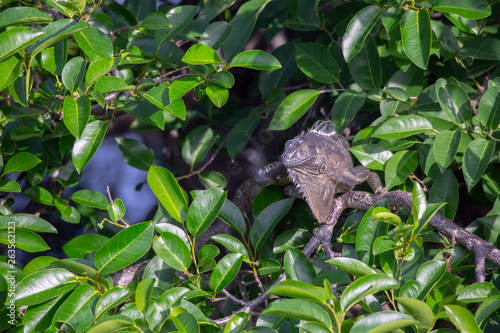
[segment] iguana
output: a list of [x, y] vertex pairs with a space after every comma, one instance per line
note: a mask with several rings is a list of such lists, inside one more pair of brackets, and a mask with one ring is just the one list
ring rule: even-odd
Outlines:
[[367, 181], [373, 191], [377, 194], [381, 193], [384, 189], [377, 174], [361, 165], [354, 167], [348, 144], [344, 137], [335, 132], [333, 123], [329, 121], [322, 121], [317, 123], [306, 133], [286, 142], [284, 150], [281, 156], [281, 162], [274, 162], [260, 171], [260, 178], [266, 177], [281, 180], [285, 171], [305, 198], [313, 214], [320, 223], [327, 221], [331, 210], [336, 193], [343, 193], [349, 191], [362, 182]]

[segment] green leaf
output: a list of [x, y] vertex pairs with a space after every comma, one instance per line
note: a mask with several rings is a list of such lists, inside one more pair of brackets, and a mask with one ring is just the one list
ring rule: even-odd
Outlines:
[[98, 318], [107, 311], [121, 304], [131, 295], [131, 291], [129, 289], [122, 287], [113, 287], [105, 292], [100, 298], [97, 303], [95, 309], [95, 317]]
[[[377, 238], [376, 238], [373, 244], [373, 255], [378, 255], [387, 251], [393, 250], [396, 249], [396, 243], [393, 239], [388, 236], [381, 236]], [[381, 220], [378, 216], [377, 217], [373, 217], [377, 220]], [[386, 222], [388, 221], [383, 221]]]
[[404, 115], [406, 116], [393, 117], [384, 122], [375, 132], [372, 136], [376, 138], [387, 140], [399, 139], [407, 137], [427, 131], [432, 130], [432, 126], [430, 122], [422, 116], [410, 115]]
[[258, 250], [263, 246], [267, 239], [278, 222], [284, 217], [291, 207], [293, 203], [294, 199], [292, 198], [287, 198], [274, 203], [270, 205], [261, 212], [256, 218], [251, 230], [250, 235], [251, 242], [255, 249]]
[[[222, 21], [218, 21], [209, 25], [198, 41], [198, 43], [208, 46], [214, 50], [218, 50], [221, 46], [224, 41], [228, 38], [231, 33], [232, 29], [228, 22]], [[204, 8], [208, 5], [207, 3]]]
[[491, 9], [486, 0], [463, 1], [465, 2], [450, 0], [437, 0], [433, 8], [433, 10], [440, 12], [447, 13], [456, 14], [468, 19], [479, 19], [487, 17], [491, 15]]
[[172, 27], [172, 25], [165, 14], [161, 12], [157, 11], [158, 12], [153, 12], [151, 13], [147, 16], [146, 17], [141, 24], [141, 27], [145, 29], [152, 30], [170, 28]]
[[220, 292], [231, 283], [238, 273], [240, 269], [243, 259], [243, 255], [238, 253], [230, 253], [222, 258], [218, 263], [212, 274], [210, 278], [210, 286], [214, 292], [216, 294]]
[[225, 247], [225, 248], [234, 253], [238, 253], [242, 254], [244, 259], [249, 260], [250, 260], [250, 255], [247, 249], [243, 243], [236, 238], [232, 236], [224, 234], [218, 234], [220, 235], [215, 235], [210, 238], [214, 240]]
[[235, 56], [232, 61], [230, 67], [240, 67], [253, 69], [260, 70], [272, 70], [281, 68], [281, 65], [277, 59], [273, 56], [261, 50], [249, 50], [240, 53]]
[[97, 208], [102, 210], [106, 210], [109, 202], [105, 195], [99, 192], [91, 190], [83, 189], [85, 190], [80, 190], [72, 194], [73, 195], [69, 198], [73, 201], [79, 204], [90, 207]]
[[42, 32], [45, 33], [44, 37], [39, 40], [34, 44], [30, 48], [31, 57], [35, 57], [38, 53], [49, 46], [54, 44], [57, 42], [75, 34], [76, 33], [90, 27], [89, 23], [81, 21], [81, 22], [65, 19], [61, 19], [63, 20], [58, 20], [42, 28]]
[[64, 85], [69, 91], [74, 91], [78, 88], [84, 77], [85, 73], [85, 68], [86, 64], [84, 59], [81, 57], [74, 57], [68, 61], [65, 65], [63, 69], [61, 78]]
[[111, 219], [111, 220], [116, 221], [121, 220], [125, 215], [126, 209], [121, 199], [118, 198], [114, 200], [113, 204], [108, 205], [108, 213]]
[[231, 333], [242, 332], [248, 322], [250, 318], [250, 314], [248, 314], [244, 312], [238, 312], [240, 313], [233, 314], [232, 317], [224, 327], [224, 329], [223, 333]]
[[188, 49], [182, 59], [182, 61], [188, 64], [223, 64], [219, 56], [213, 49], [208, 46], [201, 44], [195, 44]]
[[460, 131], [455, 131], [443, 130], [435, 137], [434, 142], [432, 146], [433, 153], [437, 164], [443, 173], [453, 160], [457, 152], [460, 140]]
[[199, 174], [198, 178], [201, 184], [207, 189], [214, 187], [219, 187], [224, 188], [227, 186], [227, 182], [223, 174], [220, 173], [215, 171], [203, 171], [203, 172]]
[[342, 45], [342, 51], [346, 62], [350, 62], [355, 55], [361, 50], [366, 39], [373, 28], [380, 18], [383, 12], [378, 6], [371, 5], [360, 10], [350, 21], [343, 38]]
[[236, 54], [240, 52], [246, 44], [252, 33], [259, 15], [269, 1], [270, 0], [251, 0], [242, 4], [233, 18], [230, 23], [232, 30], [229, 36], [224, 43], [223, 50], [227, 61], [230, 62]]
[[307, 300], [315, 302], [325, 303], [328, 298], [328, 295], [324, 288], [317, 287], [305, 282], [292, 280], [285, 280], [271, 287], [266, 293], [269, 294], [285, 297]]
[[397, 289], [399, 287], [399, 283], [392, 278], [382, 274], [370, 274], [359, 278], [352, 283], [346, 288], [341, 297], [340, 303], [342, 311], [348, 311], [352, 306], [356, 304], [360, 301], [367, 296], [381, 291], [393, 289]]
[[142, 143], [136, 140], [122, 137], [114, 137], [122, 154], [126, 163], [140, 170], [147, 171], [155, 164], [155, 155], [152, 149], [149, 148]]
[[308, 283], [312, 283], [316, 275], [314, 268], [308, 257], [300, 251], [295, 249], [291, 249], [286, 252], [284, 257], [283, 264], [287, 280], [293, 280], [300, 281]]
[[450, 320], [460, 332], [477, 333], [482, 332], [475, 320], [473, 314], [465, 308], [459, 305], [453, 305], [445, 305], [444, 308]]
[[342, 133], [345, 128], [349, 125], [354, 117], [364, 104], [366, 99], [366, 95], [364, 92], [360, 93], [357, 93], [353, 91], [346, 91], [341, 94], [336, 100], [332, 108], [331, 113], [332, 114], [331, 119], [335, 126], [336, 132]]
[[29, 275], [23, 278], [24, 279], [17, 284], [15, 299], [17, 306], [29, 306], [41, 303], [61, 295], [75, 288], [79, 283], [74, 279], [75, 277], [72, 273], [65, 269], [59, 268], [51, 268], [42, 270]]
[[222, 220], [232, 227], [235, 230], [243, 236], [246, 231], [246, 224], [243, 215], [238, 207], [234, 203], [227, 199], [226, 199], [222, 208], [218, 216]]
[[179, 333], [200, 333], [200, 328], [198, 322], [194, 315], [189, 312], [183, 308], [177, 308], [172, 312], [170, 316], [175, 325]]
[[113, 46], [109, 37], [101, 31], [94, 27], [89, 27], [88, 29], [81, 31], [77, 33], [73, 36], [80, 47], [83, 51], [91, 60], [93, 62], [101, 58], [109, 57], [113, 57]]
[[355, 82], [362, 88], [368, 90], [381, 88], [382, 80], [382, 69], [377, 47], [372, 37], [368, 37], [365, 42], [362, 48], [348, 63], [349, 70]]
[[40, 159], [34, 155], [28, 152], [21, 152], [12, 156], [7, 162], [3, 170], [2, 175], [19, 172], [23, 172], [31, 169], [40, 163], [42, 163]]
[[31, 214], [11, 214], [11, 215], [0, 216], [0, 230], [7, 230], [9, 226], [15, 225], [16, 231], [19, 229], [29, 230], [35, 232], [57, 233], [57, 230], [48, 222], [43, 219]]
[[42, 187], [37, 186], [33, 186], [28, 188], [23, 192], [23, 195], [29, 198], [42, 204], [47, 205], [53, 206], [53, 197], [51, 193], [46, 189]]
[[500, 40], [490, 37], [481, 36], [477, 36], [464, 42], [462, 49], [460, 50], [462, 54], [466, 57], [483, 60], [493, 60], [500, 61]]
[[186, 226], [191, 235], [196, 238], [198, 237], [212, 224], [219, 213], [224, 203], [227, 193], [220, 188], [215, 187], [202, 192], [196, 196], [189, 208], [186, 219]]
[[149, 170], [147, 178], [147, 182], [155, 195], [163, 206], [171, 216], [179, 222], [184, 222], [188, 208], [187, 199], [183, 191], [170, 171], [164, 168], [157, 166], [152, 166]]
[[98, 234], [84, 234], [77, 236], [62, 246], [62, 248], [69, 258], [79, 258], [83, 259], [86, 253], [95, 252], [101, 248], [109, 239], [108, 237]]
[[[192, 21], [196, 13], [199, 8], [198, 6], [176, 6], [167, 13], [167, 17], [172, 26], [171, 28], [155, 30], [155, 39], [158, 46], [162, 45], [166, 41], [172, 40], [188, 26]], [[134, 23], [129, 25], [135, 25]]]
[[500, 86], [490, 86], [484, 93], [479, 102], [478, 107], [478, 113], [479, 119], [482, 125], [489, 128], [489, 129], [494, 130], [500, 125]]
[[263, 310], [262, 314], [271, 315], [275, 315], [315, 322], [323, 324], [331, 329], [332, 325], [330, 317], [324, 309], [315, 303], [299, 299], [282, 299], [274, 302]]
[[349, 332], [352, 333], [360, 333], [371, 332], [375, 333], [382, 332], [392, 332], [407, 326], [408, 326], [420, 323], [413, 318], [405, 314], [395, 311], [382, 311], [370, 314], [365, 317], [360, 319], [354, 324]]
[[82, 284], [76, 288], [58, 309], [53, 318], [52, 324], [59, 328], [59, 323], [64, 323], [69, 326], [80, 332], [92, 324], [94, 320], [93, 314], [96, 300], [99, 296], [99, 294], [93, 287], [88, 284]]
[[320, 44], [312, 42], [307, 43], [299, 43], [295, 44], [295, 61], [300, 70], [307, 76], [321, 83], [329, 83], [338, 82], [339, 78], [339, 67], [334, 57]]
[[395, 153], [387, 162], [385, 169], [385, 185], [388, 190], [397, 185], [405, 182], [408, 177], [415, 171], [418, 165], [418, 156], [415, 151], [403, 150]]
[[14, 180], [5, 178], [0, 180], [0, 192], [14, 192], [19, 193], [21, 192], [21, 188], [18, 182]]
[[165, 86], [158, 86], [142, 94], [149, 102], [153, 104], [157, 107], [168, 112], [181, 120], [185, 120], [186, 116], [186, 109], [182, 99], [178, 99], [171, 103], [169, 96], [169, 88]]
[[356, 234], [355, 243], [355, 248], [358, 259], [369, 265], [373, 265], [376, 259], [373, 254], [372, 250], [374, 241], [380, 236], [386, 235], [388, 230], [388, 224], [374, 219], [372, 215], [374, 211], [377, 207], [383, 207], [387, 208], [387, 201], [383, 200], [378, 202], [373, 206], [364, 214], [362, 219], [359, 224], [358, 231]]
[[482, 302], [495, 295], [498, 291], [495, 286], [495, 285], [489, 282], [478, 282], [464, 288], [457, 297], [457, 301], [468, 303]]
[[106, 76], [99, 79], [94, 86], [94, 90], [99, 92], [103, 94], [106, 93], [126, 91], [131, 91], [137, 87], [133, 85], [128, 85], [121, 79], [117, 77], [111, 76]]
[[60, 12], [62, 14], [68, 17], [72, 18], [75, 14], [73, 10], [73, 6], [70, 4], [65, 3], [61, 4], [60, 4], [55, 0], [44, 0], [45, 3], [49, 6]]
[[151, 296], [153, 291], [155, 280], [154, 278], [148, 278], [139, 282], [136, 290], [135, 297], [136, 304], [139, 311], [146, 313], [150, 306], [151, 302]]
[[294, 249], [302, 247], [306, 245], [312, 237], [311, 233], [304, 229], [298, 228], [300, 229], [295, 229], [287, 231], [279, 235], [276, 239], [273, 246], [273, 253], [277, 253], [284, 252], [290, 249]]
[[22, 58], [16, 55], [14, 55], [0, 62], [0, 91], [6, 87], [12, 84], [16, 79], [20, 75], [21, 71]]
[[[18, 229], [16, 224], [15, 238], [15, 242], [14, 244], [16, 248], [29, 252], [39, 252], [49, 250], [50, 248], [43, 239], [37, 234], [31, 231], [23, 229]], [[10, 232], [2, 228], [0, 231], [0, 243], [11, 245], [12, 237]]]
[[94, 155], [101, 144], [105, 136], [107, 129], [107, 122], [97, 120], [92, 122], [88, 123], [80, 137], [75, 142], [72, 153], [72, 158], [73, 164], [80, 175], [83, 169], [90, 161]]
[[235, 81], [233, 76], [230, 72], [226, 71], [221, 71], [214, 74], [214, 75], [211, 80], [212, 82], [217, 84], [225, 88], [230, 88], [234, 85], [234, 81]]
[[87, 88], [89, 87], [98, 80], [111, 71], [114, 67], [114, 58], [110, 57], [105, 57], [97, 60], [91, 63], [86, 73], [85, 78], [85, 84]]
[[187, 164], [193, 166], [197, 165], [203, 161], [209, 151], [215, 140], [213, 136], [213, 132], [211, 128], [206, 125], [203, 125], [196, 128], [190, 132], [187, 136], [182, 148], [182, 155]]
[[216, 84], [206, 87], [206, 92], [208, 96], [214, 105], [220, 108], [225, 105], [227, 101], [229, 96], [229, 92], [228, 89], [223, 87]]
[[310, 107], [314, 104], [320, 93], [320, 91], [309, 89], [303, 89], [294, 92], [287, 96], [279, 106], [276, 111], [267, 130], [284, 130], [290, 127], [307, 112]]
[[59, 41], [53, 45], [46, 48], [42, 50], [37, 58], [41, 66], [46, 69], [54, 75], [60, 75], [62, 72], [64, 64], [65, 65], [68, 53], [68, 43], [67, 38], [63, 40]]
[[21, 6], [19, 7], [13, 7], [5, 9], [0, 12], [0, 29], [7, 26], [18, 25], [23, 25], [36, 24], [51, 23], [52, 19], [50, 15], [34, 7]]
[[489, 318], [492, 313], [497, 310], [500, 306], [500, 295], [496, 295], [488, 298], [482, 303], [476, 311], [475, 316], [475, 320], [478, 324], [482, 326], [485, 320]]
[[420, 323], [416, 323], [417, 331], [420, 332], [428, 332], [432, 327], [434, 323], [434, 315], [430, 307], [423, 301], [411, 298], [407, 298], [399, 297], [401, 298], [396, 298], [397, 302], [404, 308], [405, 313], [406, 313], [419, 322]]
[[363, 262], [359, 260], [347, 257], [337, 257], [339, 258], [334, 258], [324, 261], [333, 265], [339, 269], [351, 275], [359, 277], [367, 275], [374, 274], [378, 273], [378, 271], [369, 266]]
[[150, 248], [154, 232], [154, 228], [151, 222], [144, 222], [129, 227], [121, 231], [104, 244], [96, 253], [94, 257], [94, 263], [96, 267], [101, 274], [110, 274], [130, 265], [145, 254]]
[[169, 98], [171, 102], [182, 97], [197, 86], [201, 84], [204, 81], [198, 76], [191, 76], [175, 80], [172, 84], [169, 89]]
[[89, 98], [87, 95], [83, 95], [76, 99], [69, 96], [65, 97], [63, 108], [63, 120], [65, 125], [75, 138], [80, 139], [81, 136], [90, 118], [91, 108], [91, 103]]
[[131, 114], [147, 123], [157, 127], [163, 130], [165, 125], [165, 120], [163, 112], [154, 107], [151, 107], [151, 104], [145, 101], [135, 101], [125, 104], [121, 109], [124, 111]]
[[403, 49], [407, 56], [414, 64], [423, 69], [427, 69], [428, 62], [430, 55], [432, 39], [432, 33], [430, 16], [427, 8], [423, 7], [417, 11], [413, 10], [407, 10], [405, 14], [402, 16], [401, 23], [401, 34]]
[[462, 166], [464, 176], [467, 186], [469, 193], [480, 179], [486, 170], [494, 151], [495, 143], [493, 140], [487, 140], [482, 138], [478, 138], [470, 142], [464, 154], [463, 162]]
[[175, 269], [179, 271], [187, 271], [187, 270], [191, 264], [191, 255], [190, 250], [188, 246], [180, 237], [175, 234], [168, 232], [161, 232], [160, 236], [156, 236], [153, 240], [153, 246], [154, 250], [157, 254], [166, 264]]
[[459, 86], [455, 84], [446, 84], [444, 87], [436, 85], [438, 101], [442, 109], [446, 114], [450, 120], [457, 124], [461, 124], [467, 121], [471, 118], [472, 114], [472, 110], [469, 98], [467, 96], [466, 92]]
[[352, 147], [349, 149], [356, 157], [361, 163], [364, 167], [374, 170], [383, 170], [385, 164], [393, 155], [390, 151], [378, 145], [374, 144], [363, 144], [358, 146]]
[[28, 27], [15, 27], [4, 32], [0, 34], [0, 61], [2, 61], [21, 50], [32, 44], [41, 38], [45, 35], [45, 33]]
[[459, 198], [459, 194], [458, 183], [456, 178], [451, 170], [446, 170], [443, 174], [439, 176], [432, 186], [429, 196], [429, 203], [438, 203], [445, 202], [447, 203], [440, 211], [444, 216], [453, 221], [458, 208]]

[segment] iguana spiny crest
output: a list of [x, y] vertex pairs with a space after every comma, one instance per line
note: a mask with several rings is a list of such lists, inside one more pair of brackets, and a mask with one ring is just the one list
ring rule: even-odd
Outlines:
[[[342, 193], [352, 190], [356, 185], [365, 181], [369, 178], [371, 172], [363, 166], [354, 167], [348, 144], [345, 138], [335, 132], [333, 123], [329, 121], [322, 121], [317, 123], [306, 133], [286, 142], [284, 151], [281, 157], [283, 165], [287, 168], [288, 175], [304, 196], [313, 214], [320, 223], [326, 221], [333, 206], [334, 197], [335, 193]], [[379, 179], [374, 190], [378, 191], [382, 189]]]

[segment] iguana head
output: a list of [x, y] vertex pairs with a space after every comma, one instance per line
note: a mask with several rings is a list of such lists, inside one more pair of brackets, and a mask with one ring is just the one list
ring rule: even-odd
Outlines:
[[348, 145], [344, 138], [335, 132], [333, 123], [329, 121], [325, 121], [316, 124], [306, 133], [286, 142], [284, 151], [281, 157], [283, 165], [287, 168], [289, 176], [304, 196], [317, 220], [320, 222], [326, 221], [332, 207], [335, 193], [342, 189], [337, 189], [337, 181], [347, 166], [352, 166], [352, 159], [348, 150]]

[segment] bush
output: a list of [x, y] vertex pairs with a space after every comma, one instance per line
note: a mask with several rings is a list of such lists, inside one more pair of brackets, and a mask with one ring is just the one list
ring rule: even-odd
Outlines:
[[[500, 129], [500, 44], [497, 2], [484, 0], [374, 1], [202, 1], [198, 4], [157, 5], [155, 1], [10, 1], [0, 2], [0, 94], [1, 172], [0, 242], [5, 244], [0, 262], [0, 329], [10, 332], [171, 332], [289, 332], [430, 332], [498, 332], [500, 295], [498, 235], [500, 231]], [[264, 165], [241, 156], [245, 146], [257, 148], [270, 162], [279, 160], [284, 142], [303, 132], [318, 119], [330, 119], [349, 141], [357, 162], [382, 177], [386, 190], [372, 195], [365, 184], [334, 198], [326, 223], [316, 223], [303, 201], [288, 182], [279, 162], [262, 169], [259, 180], [244, 173]], [[125, 201], [79, 186], [83, 172], [105, 138], [122, 130], [142, 134], [164, 131], [163, 149], [154, 150], [134, 138], [114, 137], [126, 163], [147, 173], [147, 182], [160, 204], [149, 222], [125, 220]], [[91, 232], [64, 239], [64, 259], [39, 254], [23, 267], [15, 259], [20, 250], [38, 254], [50, 248], [40, 234], [55, 233], [67, 223], [84, 225]], [[483, 205], [487, 210], [464, 229], [452, 223], [459, 207], [466, 210], [472, 205]], [[233, 161], [252, 166], [237, 172], [226, 172], [221, 165]]]

